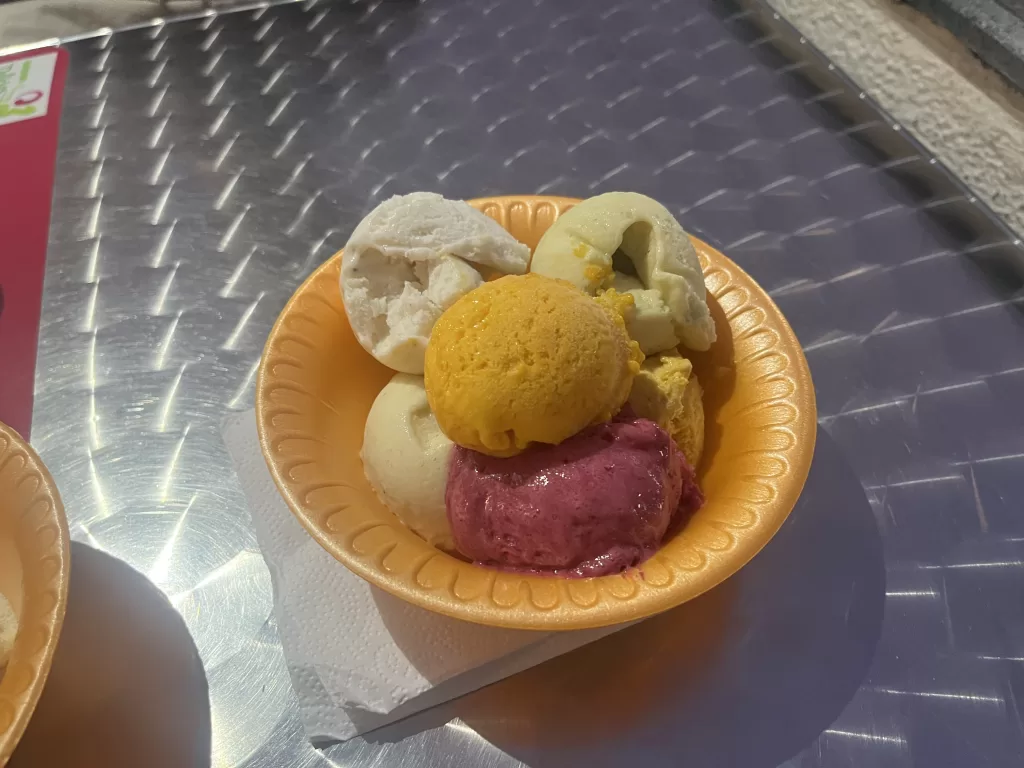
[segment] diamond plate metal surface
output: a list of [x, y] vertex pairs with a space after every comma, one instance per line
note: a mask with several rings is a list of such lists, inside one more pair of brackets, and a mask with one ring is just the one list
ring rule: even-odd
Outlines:
[[[74, 535], [129, 562], [162, 587], [185, 617], [210, 677], [215, 766], [613, 766], [642, 757], [643, 765], [944, 766], [1018, 765], [1024, 753], [1019, 697], [1024, 696], [1024, 407], [1024, 337], [1020, 248], [866, 102], [829, 77], [826, 64], [803, 56], [793, 35], [765, 28], [761, 14], [710, 0], [543, 0], [476, 4], [431, 1], [281, 5], [158, 25], [73, 43], [51, 236], [37, 382], [34, 441], [62, 488]], [[374, 734], [318, 753], [303, 737], [273, 620], [270, 581], [217, 428], [226, 411], [249, 408], [260, 347], [277, 313], [301, 279], [339, 247], [361, 215], [390, 194], [419, 188], [459, 198], [520, 191], [580, 195], [622, 188], [648, 193], [670, 206], [687, 228], [726, 252], [768, 288], [804, 343], [815, 379], [821, 418], [819, 446], [803, 500], [777, 538], [741, 574], [697, 601], [568, 656]]]

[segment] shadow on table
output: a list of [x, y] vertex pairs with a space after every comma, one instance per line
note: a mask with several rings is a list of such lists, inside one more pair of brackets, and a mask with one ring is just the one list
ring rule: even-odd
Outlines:
[[458, 716], [486, 740], [534, 768], [574, 765], [621, 766], [638, 758], [648, 766], [725, 765], [743, 768], [773, 768], [808, 745], [837, 718], [858, 688], [872, 660], [881, 629], [885, 587], [882, 544], [872, 512], [858, 480], [827, 433], [819, 430], [815, 457], [805, 490], [791, 517], [767, 547], [743, 570], [715, 590], [670, 612], [465, 697], [443, 709], [448, 716]]
[[207, 682], [197, 651], [182, 619], [165, 597], [151, 582], [123, 562], [77, 542], [72, 544], [72, 562], [66, 617], [50, 674], [36, 711], [9, 764], [9, 768], [50, 768], [57, 765], [79, 768], [200, 768], [211, 765], [211, 722]]

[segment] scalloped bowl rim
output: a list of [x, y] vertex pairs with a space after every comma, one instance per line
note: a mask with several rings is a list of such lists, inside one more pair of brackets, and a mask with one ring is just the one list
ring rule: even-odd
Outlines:
[[[0, 469], [18, 453], [24, 456], [24, 465], [11, 484], [16, 486], [32, 476], [38, 483], [26, 515], [40, 502], [47, 504], [46, 514], [42, 515], [35, 533], [39, 550], [33, 554], [17, 547], [21, 559], [22, 579], [24, 592], [20, 624], [7, 668], [0, 681], [0, 707], [6, 707], [9, 724], [0, 731], [0, 766], [5, 765], [23, 734], [35, 709], [47, 679], [64, 620], [70, 571], [70, 537], [62, 502], [54, 480], [40, 458], [13, 428], [0, 422], [0, 440], [10, 441], [0, 454]], [[30, 600], [38, 600], [38, 596], [29, 594], [27, 584], [38, 579], [43, 583], [41, 590], [50, 593], [51, 604], [26, 621], [27, 615], [34, 614], [37, 606], [30, 606]], [[28, 645], [41, 637], [43, 641], [34, 647]], [[45, 531], [45, 540], [40, 534]]]

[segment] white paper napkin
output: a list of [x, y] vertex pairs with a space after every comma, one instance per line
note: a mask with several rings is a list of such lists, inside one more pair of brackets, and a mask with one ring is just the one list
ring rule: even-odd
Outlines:
[[492, 628], [451, 619], [410, 605], [368, 584], [340, 564], [306, 533], [280, 496], [266, 466], [258, 444], [254, 410], [228, 417], [223, 424], [223, 435], [249, 505], [256, 535], [271, 574], [274, 592], [274, 609], [287, 663], [307, 734], [313, 742], [346, 740], [487, 685], [614, 632], [625, 625], [595, 630], [547, 633]]

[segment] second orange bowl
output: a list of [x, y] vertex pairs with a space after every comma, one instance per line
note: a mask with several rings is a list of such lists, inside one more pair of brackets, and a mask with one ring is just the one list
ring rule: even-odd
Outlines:
[[64, 619], [70, 571], [70, 540], [63, 506], [54, 481], [38, 455], [12, 428], [0, 423], [0, 591], [8, 597], [20, 622], [6, 671], [0, 671], [0, 766], [5, 766], [27, 726], [46, 683]]

